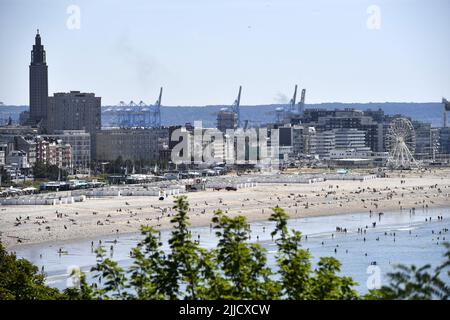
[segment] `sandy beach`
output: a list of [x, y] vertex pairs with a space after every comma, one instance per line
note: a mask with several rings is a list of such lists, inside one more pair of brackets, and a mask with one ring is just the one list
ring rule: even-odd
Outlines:
[[[391, 172], [388, 177], [365, 181], [328, 181], [311, 184], [261, 184], [254, 188], [240, 189], [236, 191], [212, 191], [193, 192], [187, 194], [190, 205], [191, 226], [205, 226], [210, 224], [214, 211], [220, 209], [231, 215], [245, 215], [249, 221], [267, 220], [271, 213], [271, 208], [277, 205], [285, 209], [291, 218], [359, 212], [375, 213], [391, 210], [406, 210], [423, 208], [450, 207], [450, 169], [440, 169], [425, 173], [413, 172]], [[170, 220], [174, 212], [172, 208], [174, 198], [170, 196], [162, 201], [155, 197], [132, 196], [91, 199], [74, 204], [58, 205], [42, 205], [0, 206], [0, 233], [2, 242], [8, 247], [45, 242], [79, 239], [115, 234], [129, 233], [138, 231], [141, 225], [149, 225], [161, 229], [170, 228]]]

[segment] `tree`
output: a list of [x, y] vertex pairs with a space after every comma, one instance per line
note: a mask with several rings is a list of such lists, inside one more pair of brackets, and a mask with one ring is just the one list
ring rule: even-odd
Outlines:
[[279, 286], [271, 278], [272, 272], [267, 265], [266, 251], [258, 244], [247, 243], [250, 237], [250, 229], [245, 217], [241, 216], [231, 218], [223, 214], [219, 209], [215, 214], [213, 221], [217, 230], [216, 235], [219, 239], [217, 249], [213, 251], [213, 259], [217, 267], [220, 268], [209, 282], [210, 290], [208, 298], [213, 299], [273, 299], [279, 297]]
[[77, 294], [77, 288], [70, 290], [71, 297], [77, 298], [81, 296], [84, 291], [90, 293], [84, 298], [119, 299], [200, 299], [206, 291], [203, 287], [205, 279], [204, 275], [208, 274], [208, 269], [212, 267], [209, 254], [206, 250], [199, 247], [198, 243], [193, 241], [189, 227], [188, 214], [189, 206], [184, 195], [176, 198], [174, 209], [178, 211], [170, 221], [175, 225], [169, 240], [170, 253], [166, 254], [161, 250], [162, 244], [156, 236], [156, 231], [150, 227], [140, 227], [144, 238], [132, 251], [134, 262], [130, 269], [126, 271], [119, 267], [116, 262], [104, 257], [104, 252], [101, 248], [97, 252], [97, 264], [90, 270], [96, 273], [96, 278], [103, 281], [104, 285], [100, 289], [89, 286], [86, 282], [82, 282]]
[[58, 179], [64, 181], [67, 179], [68, 174], [66, 170], [62, 170], [62, 169], [55, 165], [49, 165], [42, 162], [36, 162], [34, 166], [33, 167], [33, 174], [35, 178], [41, 179], [58, 180]]
[[290, 235], [287, 228], [287, 222], [288, 216], [282, 208], [275, 207], [269, 220], [276, 222], [275, 230], [270, 234], [274, 237], [279, 234], [280, 237], [276, 240], [278, 248], [277, 259], [283, 296], [289, 299], [307, 299], [310, 297], [311, 283], [310, 275], [311, 271], [310, 253], [306, 250], [301, 249], [301, 233], [297, 231], [293, 231]]
[[288, 216], [282, 208], [275, 207], [269, 220], [276, 222], [275, 230], [271, 233], [273, 237], [280, 233], [280, 237], [276, 241], [278, 247], [277, 262], [281, 279], [282, 297], [289, 299], [302, 300], [306, 299], [313, 300], [336, 299], [356, 299], [359, 297], [357, 292], [351, 288], [357, 284], [349, 277], [339, 277], [341, 263], [333, 257], [321, 257], [317, 269], [312, 273], [311, 258], [309, 251], [301, 248], [301, 242], [302, 236], [300, 232], [293, 230], [289, 233], [287, 227], [287, 222]]
[[0, 300], [35, 300], [62, 299], [66, 297], [56, 289], [45, 286], [45, 278], [43, 274], [39, 273], [38, 268], [25, 259], [18, 259], [14, 253], [8, 253], [0, 242]]
[[165, 254], [160, 248], [162, 244], [156, 236], [156, 231], [151, 227], [141, 226], [141, 232], [144, 238], [133, 251], [134, 262], [130, 269], [131, 274], [130, 279], [130, 286], [136, 289], [136, 299], [164, 299], [163, 289], [165, 282], [165, 271], [163, 266], [163, 262], [165, 259]]
[[[92, 292], [91, 297], [103, 299], [282, 299], [358, 299], [358, 294], [352, 288], [355, 284], [350, 277], [339, 277], [340, 262], [330, 257], [321, 259], [316, 270], [312, 271], [311, 257], [308, 251], [301, 248], [301, 234], [294, 230], [289, 232], [287, 228], [288, 215], [280, 208], [273, 208], [274, 212], [270, 219], [277, 224], [272, 236], [280, 235], [276, 240], [278, 250], [277, 259], [278, 269], [272, 270], [268, 267], [266, 251], [258, 244], [249, 242], [251, 233], [249, 225], [243, 216], [229, 217], [220, 210], [216, 211], [212, 220], [218, 239], [217, 248], [210, 250], [200, 248], [199, 243], [192, 240], [188, 215], [189, 205], [184, 195], [176, 198], [174, 208], [176, 212], [171, 222], [174, 226], [169, 242], [169, 250], [167, 254], [161, 249], [162, 245], [156, 235], [156, 231], [150, 227], [142, 227], [141, 231], [144, 238], [133, 251], [134, 263], [128, 271], [123, 270], [114, 261], [104, 258], [104, 250], [97, 250], [97, 264], [92, 270], [103, 283], [100, 289], [93, 288], [82, 282], [80, 295]], [[76, 292], [72, 290], [71, 295], [76, 297]]]
[[359, 298], [358, 294], [352, 287], [357, 284], [349, 277], [341, 277], [337, 275], [340, 271], [341, 263], [333, 257], [321, 257], [318, 263], [318, 267], [315, 272], [315, 276], [311, 280], [311, 299], [324, 300], [351, 300]]
[[0, 186], [3, 185], [9, 185], [11, 182], [11, 178], [7, 171], [7, 170], [2, 167], [0, 169], [0, 176], [1, 174], [0, 181]]
[[267, 252], [258, 244], [250, 242], [251, 230], [244, 216], [229, 217], [220, 210], [216, 211], [212, 220], [218, 239], [216, 248], [209, 250], [200, 247], [199, 241], [194, 241], [189, 227], [189, 205], [185, 196], [176, 197], [174, 208], [176, 212], [171, 221], [174, 227], [169, 240], [169, 250], [165, 252], [156, 230], [148, 226], [140, 227], [143, 238], [132, 251], [133, 262], [131, 267], [126, 270], [119, 266], [117, 262], [105, 257], [105, 251], [101, 248], [97, 249], [97, 263], [91, 270], [98, 283], [88, 284], [85, 275], [81, 274], [79, 288], [68, 288], [61, 293], [44, 285], [44, 275], [37, 273], [38, 269], [26, 260], [16, 258], [14, 254], [8, 254], [0, 244], [0, 299], [69, 299], [73, 300], [104, 299], [242, 299], [292, 299], [296, 300], [353, 299], [448, 299], [450, 295], [450, 287], [441, 275], [450, 276], [450, 245], [446, 244], [446, 260], [430, 274], [428, 265], [420, 268], [401, 266], [397, 272], [389, 274], [392, 283], [378, 290], [373, 290], [363, 298], [353, 289], [355, 283], [351, 278], [339, 275], [341, 263], [333, 257], [322, 257], [313, 271], [310, 252], [301, 247], [302, 234], [294, 230], [288, 230], [287, 223], [288, 216], [284, 210], [278, 207], [274, 208], [270, 220], [275, 222], [275, 228], [272, 235], [277, 246], [276, 262], [278, 267], [271, 269], [267, 264]]
[[[177, 212], [171, 220], [174, 227], [171, 238], [169, 239], [170, 253], [167, 258], [164, 268], [166, 279], [164, 286], [164, 293], [170, 299], [176, 299], [183, 296], [187, 299], [198, 299], [197, 291], [202, 284], [202, 280], [200, 273], [203, 266], [202, 259], [206, 259], [205, 254], [205, 250], [200, 248], [198, 244], [192, 240], [191, 232], [187, 229], [190, 225], [188, 216], [189, 206], [186, 196], [181, 196], [176, 198], [174, 208]], [[180, 287], [181, 283], [185, 285], [184, 293], [180, 292]]]

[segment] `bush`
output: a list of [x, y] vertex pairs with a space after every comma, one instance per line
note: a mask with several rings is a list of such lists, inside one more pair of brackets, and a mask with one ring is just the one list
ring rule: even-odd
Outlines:
[[60, 293], [57, 289], [51, 288], [45, 285], [44, 280], [44, 276], [38, 272], [38, 268], [25, 259], [17, 259], [15, 254], [7, 252], [0, 242], [0, 300], [37, 300], [60, 299], [64, 298], [64, 295]]
[[174, 209], [178, 212], [170, 221], [175, 225], [169, 243], [170, 249], [168, 253], [162, 251], [162, 244], [159, 240], [156, 231], [150, 227], [142, 227], [143, 240], [133, 250], [134, 261], [132, 267], [126, 272], [116, 262], [106, 257], [103, 249], [97, 249], [97, 265], [92, 269], [97, 280], [102, 281], [101, 289], [90, 285], [82, 279], [80, 289], [71, 289], [67, 291], [72, 298], [97, 299], [274, 299], [359, 299], [357, 292], [352, 288], [355, 284], [350, 277], [339, 277], [340, 263], [334, 258], [321, 258], [317, 270], [312, 270], [309, 253], [300, 247], [301, 235], [297, 230], [289, 232], [286, 227], [288, 216], [281, 208], [275, 208], [271, 220], [276, 221], [276, 228], [272, 235], [280, 235], [276, 240], [278, 248], [277, 262], [279, 270], [271, 270], [267, 265], [266, 251], [259, 244], [249, 243], [250, 229], [245, 217], [239, 216], [231, 218], [219, 210], [215, 212], [213, 222], [219, 242], [215, 249], [207, 250], [200, 247], [198, 242], [194, 241], [189, 230], [188, 205], [186, 196], [176, 198]]
[[276, 256], [277, 269], [268, 268], [266, 251], [259, 244], [247, 242], [250, 238], [250, 228], [244, 216], [230, 217], [218, 210], [212, 220], [218, 241], [216, 248], [209, 250], [200, 247], [198, 241], [193, 240], [189, 227], [189, 205], [185, 196], [176, 198], [174, 209], [178, 212], [172, 218], [173, 229], [169, 242], [170, 250], [164, 252], [157, 231], [150, 227], [142, 226], [141, 231], [143, 238], [132, 251], [133, 261], [132, 265], [127, 271], [120, 267], [118, 263], [106, 257], [103, 248], [97, 249], [97, 263], [91, 270], [100, 285], [86, 283], [86, 277], [82, 272], [79, 287], [66, 289], [63, 293], [44, 285], [44, 275], [38, 273], [38, 269], [25, 259], [17, 259], [14, 254], [8, 254], [0, 243], [0, 299], [68, 299], [79, 300], [102, 299], [165, 299], [169, 300], [184, 299], [200, 300], [223, 299], [259, 299], [332, 300], [381, 299], [448, 299], [450, 292], [449, 286], [440, 276], [445, 273], [450, 277], [450, 244], [445, 244], [447, 250], [444, 263], [430, 273], [428, 264], [422, 268], [399, 266], [396, 272], [389, 274], [390, 284], [378, 290], [372, 290], [364, 297], [360, 297], [354, 289], [355, 283], [352, 278], [339, 276], [341, 263], [333, 257], [322, 257], [313, 271], [310, 252], [301, 247], [302, 236], [300, 232], [286, 228], [288, 216], [282, 208], [274, 208], [270, 220], [275, 222], [275, 228], [272, 234], [278, 249]]

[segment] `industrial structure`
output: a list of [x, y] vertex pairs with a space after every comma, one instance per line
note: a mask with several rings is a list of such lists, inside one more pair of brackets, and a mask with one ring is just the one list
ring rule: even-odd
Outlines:
[[161, 86], [159, 96], [154, 105], [147, 105], [145, 102], [141, 101], [137, 104], [133, 101], [127, 104], [123, 100], [116, 106], [108, 108], [105, 112], [108, 113], [112, 113], [114, 119], [112, 122], [114, 126], [122, 128], [131, 128], [135, 127], [148, 128], [161, 128], [161, 106], [163, 89]]
[[241, 126], [240, 109], [240, 104], [241, 96], [242, 86], [239, 86], [239, 90], [238, 95], [236, 99], [231, 107], [231, 111], [235, 113], [237, 117], [237, 127], [239, 127]]
[[[119, 160], [132, 163], [140, 168], [159, 167], [175, 167], [177, 173], [192, 166], [214, 172], [235, 167], [239, 170], [248, 168], [265, 169], [273, 163], [281, 168], [301, 166], [318, 167], [386, 167], [405, 169], [427, 164], [435, 166], [450, 164], [450, 128], [448, 124], [449, 101], [443, 97], [439, 109], [443, 106], [443, 127], [433, 127], [431, 123], [415, 120], [400, 114], [385, 114], [382, 108], [361, 110], [350, 108], [333, 109], [305, 107], [306, 90], [302, 88], [299, 101], [297, 96], [299, 87], [295, 85], [292, 97], [286, 104], [268, 113], [277, 117], [261, 126], [253, 124], [263, 122], [254, 116], [260, 109], [255, 108], [248, 113], [240, 109], [242, 86], [232, 104], [221, 108], [217, 115], [217, 130], [196, 125], [196, 120], [205, 116], [197, 110], [191, 114], [195, 119], [182, 115], [174, 107], [169, 115], [177, 115], [176, 121], [167, 119], [165, 123], [186, 123], [170, 127], [163, 127], [161, 122], [162, 86], [155, 104], [149, 105], [142, 101], [126, 103], [122, 101], [116, 106], [107, 107], [102, 120], [101, 107], [101, 98], [92, 93], [76, 91], [58, 93], [48, 96], [48, 71], [45, 51], [38, 31], [35, 37], [29, 69], [30, 110], [22, 113], [20, 123], [24, 126], [14, 126], [11, 118], [0, 112], [0, 122], [7, 125], [0, 127], [0, 168], [4, 169], [11, 179], [33, 178], [32, 167], [39, 163], [54, 165], [73, 174], [90, 174], [92, 168], [98, 171], [98, 166]], [[186, 143], [186, 150], [174, 148], [181, 142]], [[180, 133], [178, 140], [170, 140], [178, 128]], [[182, 161], [178, 163], [173, 156], [177, 154]], [[106, 128], [105, 122], [109, 123], [110, 128]]]
[[298, 105], [298, 112], [301, 116], [303, 114], [305, 107], [305, 101], [306, 89], [304, 89], [306, 88], [302, 89], [301, 95], [301, 99]]
[[290, 123], [292, 118], [300, 116], [304, 114], [305, 101], [306, 89], [302, 89], [301, 98], [298, 104], [296, 104], [297, 95], [297, 91], [298, 85], [295, 85], [294, 93], [288, 105], [281, 107], [276, 108], [276, 123], [281, 124], [286, 123]]
[[444, 108], [443, 115], [444, 125], [443, 123], [444, 128], [447, 127], [448, 119], [448, 113], [450, 110], [450, 103], [447, 99], [443, 98], [442, 99], [442, 103], [444, 104]]
[[[235, 129], [241, 127], [240, 108], [240, 103], [242, 88], [240, 85], [238, 95], [232, 106], [223, 108], [220, 110], [217, 116], [217, 127], [220, 131], [224, 132], [228, 129]], [[247, 120], [246, 125], [249, 124]]]

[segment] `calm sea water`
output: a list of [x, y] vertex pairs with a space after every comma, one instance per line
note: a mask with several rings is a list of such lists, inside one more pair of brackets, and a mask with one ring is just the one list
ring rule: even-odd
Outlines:
[[[360, 293], [368, 292], [367, 281], [377, 276], [373, 272], [379, 271], [381, 284], [388, 284], [386, 274], [392, 271], [395, 264], [419, 265], [430, 264], [437, 267], [443, 260], [444, 249], [442, 242], [450, 240], [450, 233], [442, 231], [450, 228], [450, 208], [443, 209], [418, 209], [414, 214], [407, 210], [400, 212], [386, 212], [380, 217], [376, 214], [364, 213], [294, 219], [289, 220], [289, 227], [301, 231], [306, 237], [302, 245], [310, 250], [315, 264], [321, 256], [332, 256], [338, 258], [342, 263], [341, 275], [351, 276], [358, 284], [356, 288]], [[139, 233], [109, 237], [23, 246], [15, 250], [19, 256], [30, 260], [40, 268], [44, 266], [48, 284], [61, 289], [66, 287], [70, 267], [77, 266], [87, 273], [88, 281], [93, 281], [90, 269], [95, 263], [95, 255], [91, 247], [91, 241], [97, 246], [100, 240], [110, 256], [123, 267], [128, 268], [132, 262], [129, 256], [130, 249], [141, 239]], [[273, 230], [273, 223], [266, 221], [251, 224], [252, 236], [250, 241], [259, 243], [267, 250], [269, 266], [276, 268], [275, 262], [276, 246], [269, 233]], [[193, 239], [200, 239], [201, 247], [210, 248], [216, 247], [217, 239], [210, 227], [192, 228]], [[167, 249], [167, 241], [171, 231], [162, 231], [161, 236], [165, 249]], [[339, 233], [335, 231], [337, 226], [347, 228], [348, 233]], [[370, 271], [369, 266], [375, 262], [378, 269]], [[68, 254], [58, 255], [59, 247], [65, 250]], [[357, 232], [358, 228], [363, 228], [367, 232], [362, 234]], [[438, 221], [437, 215], [445, 217]], [[376, 221], [376, 227], [371, 226]]]
[[[369, 109], [376, 110], [380, 108], [384, 110], [388, 115], [401, 114], [410, 117], [414, 120], [417, 120], [429, 123], [436, 127], [442, 126], [443, 122], [442, 116], [443, 104], [435, 102], [427, 103], [393, 103], [385, 102], [383, 103], [332, 103], [306, 104], [306, 108], [323, 108], [332, 110], [336, 109], [352, 108], [364, 110]], [[162, 124], [166, 126], [183, 124], [187, 122], [193, 123], [197, 120], [203, 120], [203, 127], [215, 127], [217, 114], [224, 105], [218, 105], [216, 106], [179, 106], [161, 107], [161, 114]], [[270, 105], [246, 106], [241, 106], [241, 118], [244, 120], [250, 120], [251, 123], [270, 123], [276, 120], [275, 109], [284, 105], [275, 104]], [[10, 117], [16, 122], [18, 121], [20, 112], [27, 110], [28, 106], [7, 106], [5, 105], [0, 107], [0, 125], [5, 125]], [[106, 127], [111, 125], [114, 119], [113, 115], [106, 112], [102, 112], [102, 126]], [[107, 110], [110, 106], [102, 106], [103, 111]], [[436, 98], [440, 101], [440, 96]]]

